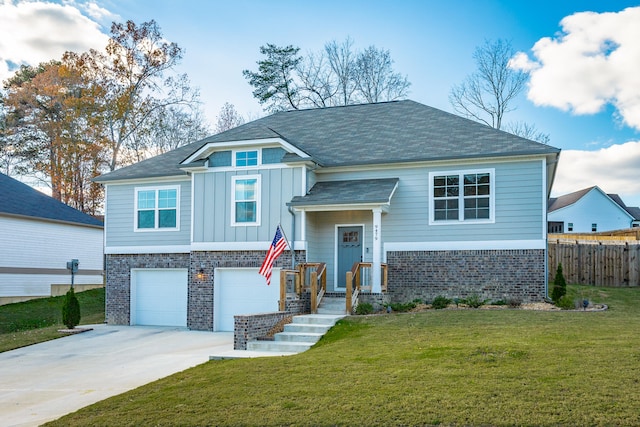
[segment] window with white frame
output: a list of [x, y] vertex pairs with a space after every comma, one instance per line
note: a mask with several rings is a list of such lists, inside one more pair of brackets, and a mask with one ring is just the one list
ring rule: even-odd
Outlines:
[[258, 150], [252, 150], [248, 151], [235, 151], [235, 161], [234, 163], [236, 167], [244, 167], [257, 166], [259, 163], [259, 154]]
[[430, 191], [430, 208], [429, 218], [431, 224], [494, 222], [494, 179], [495, 173], [494, 169], [485, 169], [482, 170], [435, 172], [429, 173]]
[[135, 188], [135, 216], [134, 231], [179, 230], [179, 187], [175, 186], [157, 187]]
[[259, 225], [260, 221], [260, 175], [248, 176], [236, 176], [232, 178], [232, 220], [232, 225]]

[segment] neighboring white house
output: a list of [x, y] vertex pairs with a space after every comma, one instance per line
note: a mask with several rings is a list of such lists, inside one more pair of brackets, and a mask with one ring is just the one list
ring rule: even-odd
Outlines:
[[549, 199], [548, 214], [548, 228], [550, 233], [584, 233], [616, 230], [634, 227], [640, 225], [640, 210], [636, 207], [627, 207], [617, 194], [607, 194], [598, 187], [594, 186], [558, 197]]
[[0, 173], [0, 305], [42, 297], [47, 297], [57, 293], [55, 285], [71, 285], [71, 275], [66, 263], [76, 258], [79, 262], [79, 270], [74, 276], [74, 283], [79, 290], [103, 285], [103, 225], [101, 221], [68, 206], [12, 178]]

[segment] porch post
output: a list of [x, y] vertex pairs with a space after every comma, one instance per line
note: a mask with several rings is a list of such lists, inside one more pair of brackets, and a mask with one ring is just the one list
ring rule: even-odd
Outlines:
[[372, 293], [381, 293], [381, 272], [382, 254], [381, 223], [382, 208], [373, 208], [373, 244], [372, 253], [373, 257], [372, 262]]

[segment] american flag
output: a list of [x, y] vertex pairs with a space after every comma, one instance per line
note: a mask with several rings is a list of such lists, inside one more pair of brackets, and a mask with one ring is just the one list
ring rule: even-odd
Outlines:
[[273, 264], [278, 257], [283, 253], [286, 248], [287, 244], [286, 240], [285, 240], [281, 231], [280, 226], [277, 227], [275, 235], [260, 269], [259, 274], [265, 277], [267, 285], [270, 285], [272, 273]]

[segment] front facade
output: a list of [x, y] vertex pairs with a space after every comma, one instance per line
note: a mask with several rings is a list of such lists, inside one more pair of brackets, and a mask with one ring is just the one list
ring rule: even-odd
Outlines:
[[594, 186], [555, 198], [550, 199], [548, 210], [549, 232], [556, 233], [585, 233], [611, 231], [636, 227], [640, 218], [638, 214], [638, 208], [627, 207], [617, 194], [608, 194], [596, 186]]
[[67, 268], [67, 262], [77, 258], [79, 268], [73, 279], [77, 291], [104, 286], [103, 265], [103, 231], [102, 222], [70, 207], [26, 185], [0, 173], [0, 255], [0, 305], [37, 298], [59, 295], [67, 290], [71, 284], [71, 272]]
[[[278, 270], [306, 261], [327, 263], [327, 292], [344, 293], [346, 272], [356, 262], [371, 262], [371, 296], [382, 295], [381, 264], [388, 265], [387, 300], [403, 302], [419, 298], [428, 301], [439, 295], [463, 298], [475, 293], [490, 300], [540, 301], [546, 296], [546, 206], [559, 150], [508, 134], [411, 101], [394, 102], [277, 113], [99, 178], [106, 188], [107, 322], [121, 324], [162, 324], [217, 331], [233, 330], [233, 315], [278, 311]], [[278, 223], [293, 246], [277, 260], [271, 287], [257, 273]]]

